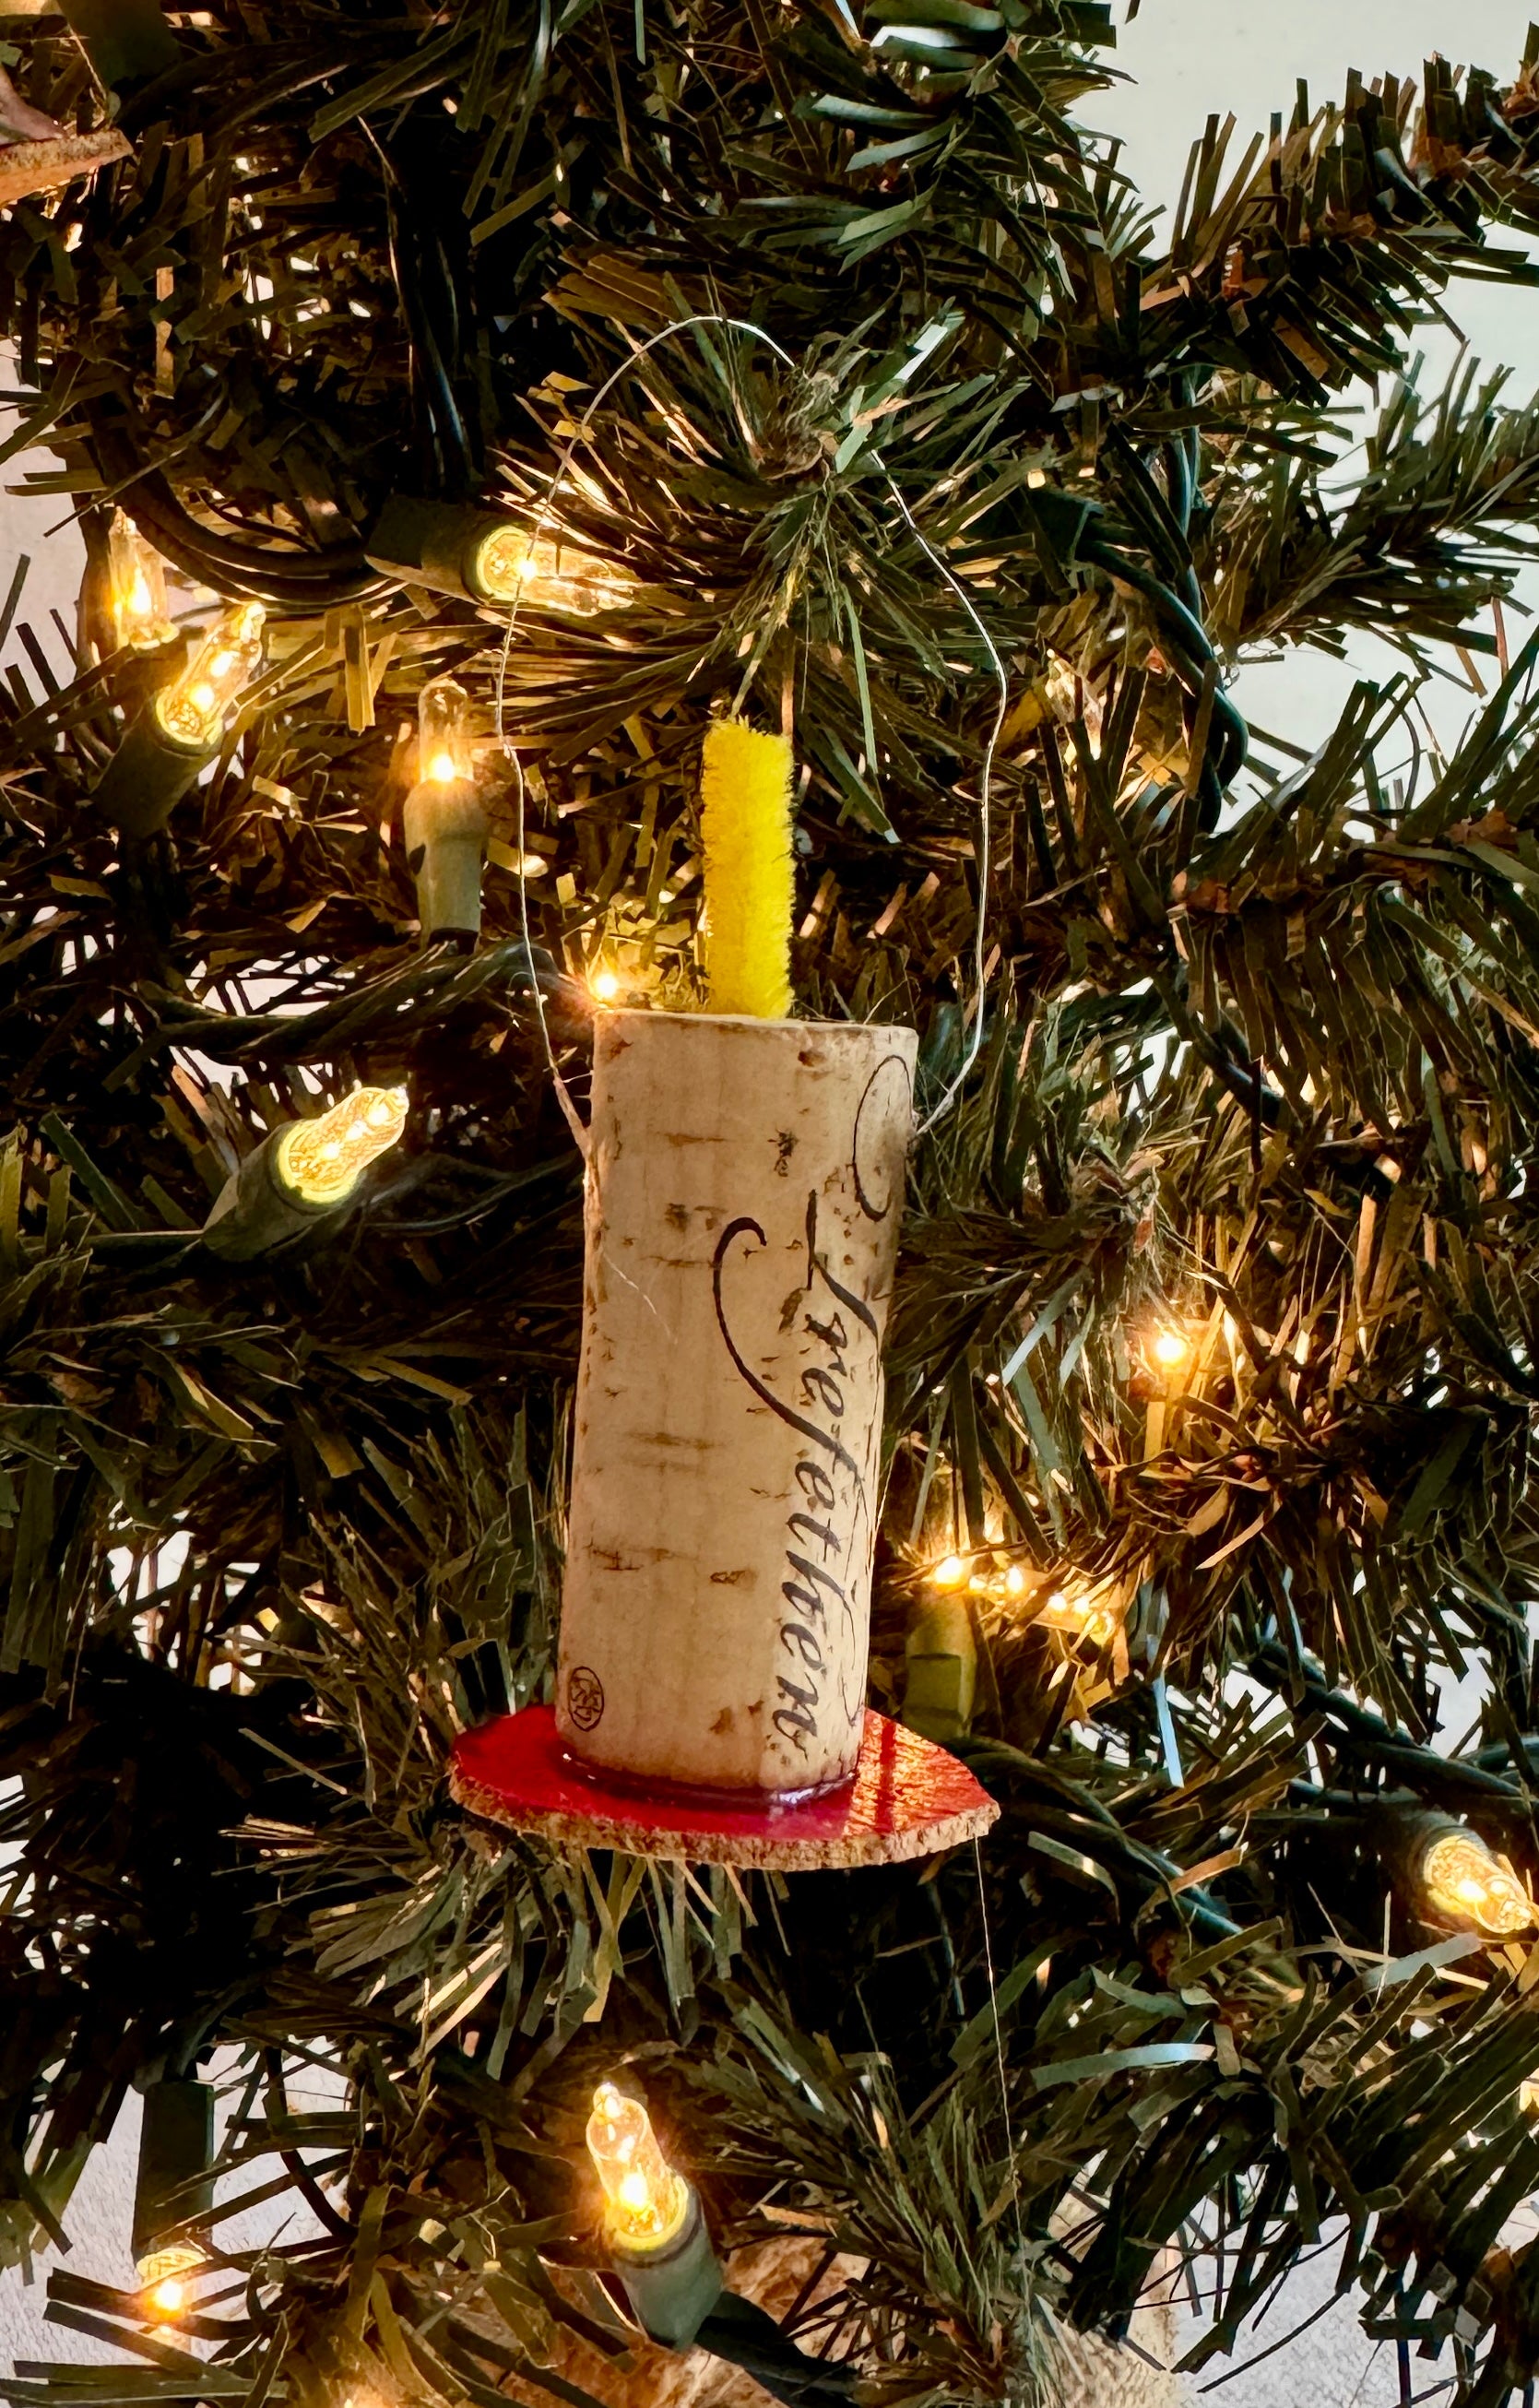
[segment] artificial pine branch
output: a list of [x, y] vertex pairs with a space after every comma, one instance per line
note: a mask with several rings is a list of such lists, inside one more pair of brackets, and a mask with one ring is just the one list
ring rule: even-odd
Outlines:
[[[308, 2202], [318, 2229], [256, 2256], [202, 2233], [227, 2282], [188, 2328], [212, 2361], [139, 2329], [135, 2297], [55, 2274], [52, 2315], [125, 2353], [66, 2382], [72, 2397], [599, 2401], [629, 2342], [604, 2287], [579, 2139], [593, 2076], [633, 2057], [731, 2246], [816, 2235], [841, 2272], [797, 2329], [875, 2401], [1052, 2396], [1055, 2318], [1122, 2330], [1162, 2249], [1218, 2290], [1208, 2363], [1334, 2215], [1374, 2332], [1466, 2345], [1465, 2399], [1492, 2408], [1539, 2360], [1538, 2262], [1501, 2235], [1535, 2177], [1527, 1949], [1434, 1931], [1395, 1866], [1406, 1814], [1449, 1811], [1534, 1873], [1534, 1581], [1535, 659], [1495, 611], [1533, 549], [1535, 418], [1471, 368], [1434, 401], [1411, 378], [1416, 330], [1456, 274], [1532, 282], [1501, 229], [1537, 223], [1535, 43], [1514, 79], [1348, 79], [1342, 108], [1299, 106], [1245, 155], [1210, 125], [1167, 240], [1089, 126], [1110, 75], [1108, 11], [1064, 1], [782, 7], [276, 11], [246, 0], [177, 27], [178, 64], [119, 95], [135, 158], [7, 221], [5, 327], [19, 354], [20, 437], [60, 454], [30, 481], [79, 508], [93, 564], [67, 676], [28, 638], [0, 713], [0, 1766], [7, 1775], [0, 2248], [13, 2264], [68, 2222], [70, 2189], [135, 2080], [235, 2051], [225, 2191]], [[580, 1172], [549, 1071], [582, 1094], [597, 960], [671, 1001], [701, 1000], [699, 743], [724, 707], [794, 731], [801, 791], [794, 982], [805, 1010], [918, 1021], [930, 1101], [963, 1060], [991, 661], [937, 553], [983, 620], [1010, 685], [996, 758], [983, 1040], [958, 1103], [916, 1153], [892, 1341], [873, 1693], [901, 1704], [905, 1627], [941, 1556], [957, 1554], [980, 1670], [971, 1759], [1004, 1810], [982, 1860], [777, 1884], [551, 1852], [475, 1825], [443, 1788], [456, 1732], [543, 1693], [553, 1656], [580, 1284]], [[109, 496], [198, 584], [268, 604], [268, 666], [165, 835], [120, 844], [89, 798], [158, 672], [110, 639], [99, 586]], [[212, 1197], [278, 1124], [360, 1079], [410, 1083], [407, 1135], [345, 1224], [237, 1268], [197, 1243]], [[519, 752], [487, 773], [492, 832], [480, 950], [420, 949], [401, 828], [420, 684], [446, 672]], [[484, 503], [600, 568], [577, 600], [530, 587], [516, 625], [370, 559], [392, 492]], [[1260, 647], [1343, 643], [1362, 628], [1400, 645], [1407, 677], [1357, 693], [1309, 759], [1246, 729], [1225, 681]], [[1428, 665], [1487, 686], [1446, 757], [1426, 747], [1412, 680]], [[1475, 1659], [1490, 1676], [1483, 1724], [1454, 1760], [1439, 1753], [1435, 1676]], [[56, 115], [85, 102], [80, 51], [41, 23], [21, 79]], [[1149, 1334], [1172, 1317], [1190, 1338], [1181, 1381], [1161, 1384]], [[1348, 454], [1361, 376], [1385, 380], [1362, 468]], [[321, 2065], [339, 2104], [300, 2114], [292, 2077]], [[63, 2376], [28, 2367], [0, 2391], [49, 2403]], [[1116, 1601], [1104, 1625], [1055, 1604], [1067, 1589]]]

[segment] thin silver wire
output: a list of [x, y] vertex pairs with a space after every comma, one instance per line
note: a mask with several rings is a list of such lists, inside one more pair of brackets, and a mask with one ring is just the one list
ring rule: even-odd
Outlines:
[[980, 1840], [975, 1836], [973, 1845], [996, 2061], [1000, 2087], [1001, 2108], [1006, 2143], [1014, 2220], [1018, 2248], [1018, 2269], [1024, 2284], [1026, 2264], [1026, 2248], [1019, 2197], [1019, 2177], [997, 1993]]
[[[521, 764], [505, 731], [506, 677], [522, 595], [516, 595], [510, 605], [498, 663], [494, 707], [494, 733], [504, 755], [511, 761], [516, 780], [519, 903], [521, 939], [529, 967], [542, 1046], [563, 1113], [586, 1162], [591, 1140], [553, 1053], [542, 990], [534, 975], [525, 864], [526, 789]], [[770, 335], [751, 322], [707, 311], [671, 322], [634, 350], [595, 392], [557, 459], [539, 501], [530, 540], [534, 543], [550, 522], [551, 506], [561, 480], [569, 467], [596, 411], [613, 390], [654, 347], [674, 335], [706, 323], [748, 332], [763, 341], [783, 363], [794, 368], [797, 363]]]
[[988, 654], [1000, 688], [999, 705], [982, 760], [979, 783], [977, 855], [978, 893], [974, 945], [976, 1005], [968, 1044], [957, 1073], [916, 1131], [917, 1142], [951, 1111], [976, 1061], [983, 1039], [989, 893], [991, 876], [991, 783], [995, 758], [1009, 705], [1008, 681], [1004, 662], [971, 596], [919, 529], [897, 484], [879, 454], [872, 453], [914, 538], [962, 604]]
[[[873, 450], [871, 454], [913, 538], [960, 601], [986, 650], [1000, 688], [1000, 703], [981, 765], [978, 810], [978, 897], [974, 946], [976, 1004], [968, 1044], [957, 1074], [916, 1131], [916, 1142], [950, 1111], [977, 1058], [983, 1038], [988, 904], [991, 872], [991, 783], [994, 762], [1009, 703], [1008, 680], [1003, 660], [970, 595], [921, 532], [884, 459]], [[585, 1160], [590, 1139], [553, 1053], [542, 990], [534, 974], [525, 866], [526, 790], [521, 763], [506, 735], [506, 679], [521, 598], [518, 594], [509, 605], [495, 681], [494, 724], [496, 741], [512, 766], [516, 783], [520, 923], [543, 1049], [563, 1114]], [[762, 343], [787, 366], [797, 369], [797, 360], [757, 322], [708, 310], [673, 321], [635, 347], [595, 392], [560, 453], [537, 505], [530, 540], [535, 541], [549, 523], [555, 494], [596, 413], [614, 388], [658, 345], [678, 334], [706, 325], [747, 333]]]

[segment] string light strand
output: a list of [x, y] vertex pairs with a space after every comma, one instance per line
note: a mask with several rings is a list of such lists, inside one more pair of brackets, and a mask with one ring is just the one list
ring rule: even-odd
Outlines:
[[978, 1892], [986, 1975], [988, 1981], [995, 2057], [1000, 2088], [1002, 2116], [1005, 2137], [1018, 2255], [1017, 2272], [1023, 2280], [1026, 2262], [1026, 2247], [1019, 2196], [1019, 2179], [999, 2006], [980, 1841], [976, 1836], [972, 1842]]
[[[991, 780], [1010, 698], [1005, 664], [971, 596], [921, 532], [885, 460], [874, 449], [870, 454], [915, 541], [957, 597], [986, 650], [1000, 689], [1000, 700], [981, 764], [978, 810], [978, 896], [974, 945], [976, 1004], [971, 1033], [961, 1068], [916, 1131], [916, 1140], [927, 1134], [951, 1111], [978, 1057], [983, 1037], [988, 908], [991, 870]], [[520, 934], [529, 966], [542, 1045], [563, 1112], [586, 1161], [590, 1139], [554, 1054], [543, 996], [534, 971], [526, 876], [526, 788], [521, 764], [506, 736], [506, 680], [522, 593], [509, 602], [495, 683], [494, 725], [497, 743], [513, 767], [516, 790]], [[529, 543], [537, 543], [550, 523], [555, 494], [596, 414], [616, 386], [658, 346], [678, 334], [707, 326], [742, 332], [763, 343], [784, 366], [797, 372], [801, 364], [757, 322], [707, 310], [673, 321], [637, 345], [595, 391], [563, 448], [537, 503]]]
[[978, 893], [974, 941], [976, 1007], [969, 1039], [960, 1068], [916, 1130], [916, 1141], [929, 1133], [953, 1109], [978, 1057], [983, 1037], [986, 978], [988, 904], [991, 872], [991, 784], [994, 763], [1009, 706], [1008, 679], [1002, 658], [976, 605], [948, 566], [921, 533], [902, 493], [882, 457], [873, 451], [871, 457], [880, 468], [889, 489], [914, 538], [956, 595], [988, 652], [999, 687], [999, 703], [980, 769], [978, 807]]
[[[553, 1052], [543, 996], [534, 976], [526, 876], [522, 865], [526, 855], [526, 787], [521, 765], [505, 732], [506, 681], [522, 592], [510, 602], [499, 657], [494, 697], [494, 732], [500, 749], [513, 766], [517, 799], [518, 880], [520, 932], [531, 978], [542, 1045], [563, 1112], [585, 1162], [590, 1152], [590, 1138]], [[538, 502], [530, 544], [538, 541], [549, 524], [555, 494], [596, 413], [618, 384], [659, 344], [677, 334], [707, 324], [738, 329], [757, 336], [790, 367], [797, 364], [771, 336], [750, 322], [706, 311], [673, 322], [635, 347], [594, 393], [560, 453]]]

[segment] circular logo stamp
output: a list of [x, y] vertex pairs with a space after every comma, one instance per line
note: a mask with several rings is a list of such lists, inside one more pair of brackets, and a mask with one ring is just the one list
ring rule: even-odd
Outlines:
[[567, 1712], [571, 1721], [579, 1730], [590, 1731], [597, 1726], [605, 1711], [605, 1693], [599, 1676], [590, 1667], [579, 1666], [573, 1669], [567, 1677], [566, 1697]]

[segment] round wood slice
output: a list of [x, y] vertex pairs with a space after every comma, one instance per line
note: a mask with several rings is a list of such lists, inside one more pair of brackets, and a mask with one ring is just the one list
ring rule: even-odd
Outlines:
[[998, 1807], [965, 1767], [938, 1745], [867, 1709], [856, 1773], [841, 1789], [795, 1806], [753, 1799], [697, 1800], [662, 1790], [653, 1798], [605, 1778], [602, 1768], [577, 1765], [563, 1745], [550, 1706], [534, 1706], [463, 1733], [453, 1749], [449, 1791], [463, 1809], [485, 1820], [565, 1843], [670, 1859], [791, 1871], [893, 1863], [938, 1853], [984, 1833], [998, 1817]]
[[15, 143], [0, 147], [0, 207], [54, 189], [132, 153], [130, 144], [119, 130], [105, 128], [88, 135], [67, 135], [52, 139]]

